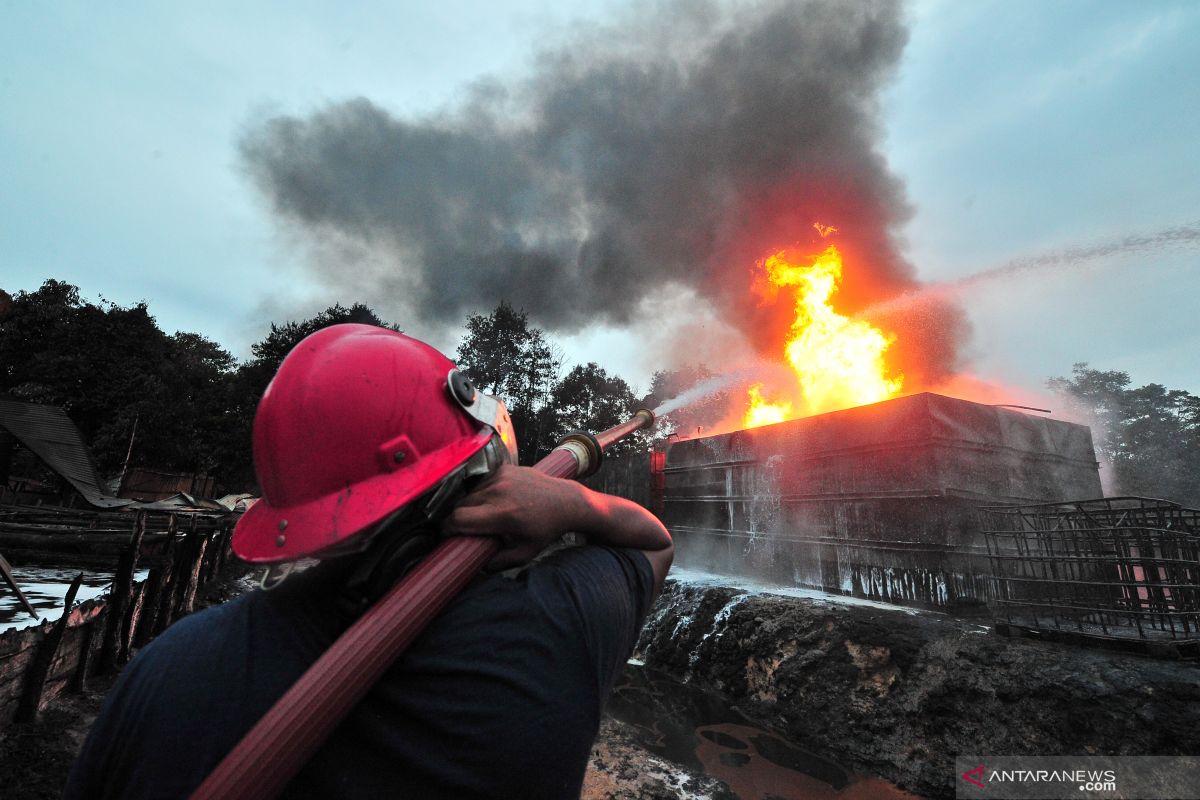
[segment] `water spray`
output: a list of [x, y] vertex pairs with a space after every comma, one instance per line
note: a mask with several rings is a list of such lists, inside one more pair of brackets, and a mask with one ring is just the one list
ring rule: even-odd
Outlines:
[[1167, 228], [1150, 234], [1135, 234], [1101, 243], [1052, 251], [1042, 254], [1014, 259], [999, 266], [983, 270], [958, 279], [928, 285], [871, 305], [856, 314], [857, 318], [864, 319], [882, 317], [916, 308], [927, 302], [959, 295], [982, 285], [1021, 276], [1027, 273], [1049, 269], [1066, 269], [1080, 267], [1106, 257], [1130, 253], [1154, 251], [1174, 246], [1200, 246], [1200, 222]]
[[793, 379], [790, 373], [781, 365], [763, 361], [751, 366], [704, 379], [678, 395], [659, 404], [652, 412], [659, 418], [690, 406], [740, 383], [768, 379], [786, 381]]
[[665, 401], [654, 409], [654, 414], [659, 417], [684, 408], [696, 402], [718, 393], [744, 377], [744, 373], [729, 373], [708, 378], [698, 383], [675, 397]]

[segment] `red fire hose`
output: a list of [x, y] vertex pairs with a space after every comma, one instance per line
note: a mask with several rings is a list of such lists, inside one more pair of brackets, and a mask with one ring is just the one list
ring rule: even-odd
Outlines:
[[[344, 632], [251, 729], [191, 796], [193, 800], [276, 797], [403, 651], [500, 548], [496, 539], [481, 537], [453, 537], [447, 539]], [[598, 464], [604, 449], [634, 431], [653, 424], [654, 413], [642, 409], [628, 421], [593, 437], [587, 434], [572, 434], [532, 468], [554, 477], [569, 478], [590, 473]]]

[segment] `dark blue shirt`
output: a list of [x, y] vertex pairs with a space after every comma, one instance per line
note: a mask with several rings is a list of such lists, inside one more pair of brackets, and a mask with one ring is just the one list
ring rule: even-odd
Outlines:
[[[590, 546], [559, 551], [513, 578], [490, 576], [474, 581], [404, 653], [287, 788], [287, 797], [518, 798], [577, 798], [605, 697], [635, 644], [637, 633], [652, 597], [653, 576], [649, 561], [638, 551]], [[335, 585], [315, 571], [294, 577], [271, 592], [256, 591], [179, 621], [135, 658], [113, 688], [69, 776], [66, 798], [175, 798], [189, 795], [232, 747], [340, 633], [345, 624], [336, 611]]]

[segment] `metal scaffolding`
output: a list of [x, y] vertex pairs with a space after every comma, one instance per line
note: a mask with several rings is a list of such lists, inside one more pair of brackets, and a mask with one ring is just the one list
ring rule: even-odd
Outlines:
[[1200, 512], [1165, 501], [1138, 497], [1122, 497], [1076, 502], [984, 508], [986, 542], [994, 587], [991, 603], [998, 630], [1008, 627], [1070, 639], [1099, 640], [1137, 645], [1154, 652], [1165, 643], [1167, 652], [1200, 656]]

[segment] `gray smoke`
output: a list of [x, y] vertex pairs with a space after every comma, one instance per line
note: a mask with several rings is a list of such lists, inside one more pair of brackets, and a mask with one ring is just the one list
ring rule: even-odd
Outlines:
[[[505, 298], [551, 330], [569, 333], [594, 322], [625, 326], [638, 318], [640, 295], [692, 288], [764, 352], [776, 350], [793, 312], [788, 302], [765, 308], [748, 289], [752, 264], [776, 249], [797, 246], [820, 250], [813, 222], [835, 225], [848, 267], [841, 298], [851, 311], [914, 287], [911, 267], [897, 254], [892, 231], [910, 215], [901, 186], [879, 154], [878, 92], [898, 62], [907, 34], [897, 2], [668, 2], [646, 7], [608, 24], [576, 32], [535, 55], [531, 76], [507, 85], [494, 82], [474, 86], [467, 101], [432, 118], [402, 119], [363, 98], [336, 103], [305, 117], [279, 116], [253, 128], [239, 145], [245, 164], [282, 222], [321, 253], [311, 267], [331, 285], [357, 288], [364, 298], [385, 298], [426, 324], [459, 325], [466, 313], [489, 310]], [[949, 366], [955, 346], [939, 341], [960, 331], [957, 313], [948, 308], [935, 322], [897, 342]]]

